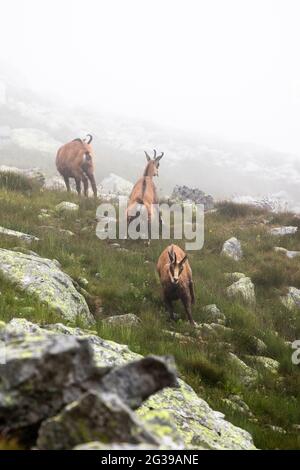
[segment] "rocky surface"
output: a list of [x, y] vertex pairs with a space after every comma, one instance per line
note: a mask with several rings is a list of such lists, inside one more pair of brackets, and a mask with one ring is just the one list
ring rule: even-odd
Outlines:
[[212, 304], [204, 307], [203, 306], [203, 310], [205, 317], [205, 321], [208, 323], [215, 323], [224, 324], [226, 320], [226, 318], [225, 314], [221, 312], [217, 306], [218, 305]]
[[197, 204], [203, 204], [206, 211], [214, 209], [214, 201], [212, 196], [206, 194], [202, 191], [197, 188], [190, 188], [184, 185], [182, 186], [176, 185], [173, 190], [171, 197], [172, 200], [185, 202], [186, 201], [191, 201]]
[[256, 301], [254, 284], [253, 283], [249, 277], [242, 277], [227, 288], [227, 295], [230, 297], [239, 297], [246, 302], [250, 304], [254, 304]]
[[241, 260], [243, 253], [240, 241], [235, 237], [233, 237], [224, 242], [221, 253], [237, 261]]
[[111, 172], [110, 175], [102, 180], [98, 187], [99, 191], [99, 194], [103, 194], [116, 196], [121, 195], [125, 196], [129, 196], [131, 192], [133, 187], [133, 183]]
[[4, 249], [0, 249], [0, 273], [7, 279], [15, 284], [19, 288], [35, 296], [52, 310], [61, 316], [66, 321], [74, 322], [78, 318], [87, 323], [93, 323], [94, 319], [83, 296], [75, 289], [71, 278], [60, 269], [56, 261], [42, 258], [37, 256], [20, 253]]
[[[20, 426], [43, 422], [39, 430], [38, 443], [41, 448], [63, 448], [75, 446], [90, 445], [90, 441], [99, 441], [98, 447], [103, 440], [103, 428], [107, 429], [105, 442], [110, 441], [117, 445], [126, 438], [133, 445], [143, 441], [146, 446], [171, 446], [200, 449], [254, 449], [251, 436], [245, 431], [224, 420], [224, 415], [214, 411], [181, 379], [177, 388], [173, 388], [176, 379], [171, 361], [152, 357], [145, 359], [129, 350], [127, 346], [104, 340], [88, 331], [59, 324], [41, 328], [25, 320], [18, 319], [2, 326], [0, 335], [7, 345], [7, 363], [2, 368], [0, 379], [0, 428], [13, 430]], [[137, 406], [144, 401], [136, 411], [137, 416], [132, 415], [129, 405]], [[74, 420], [75, 412], [83, 418]], [[118, 415], [121, 420], [109, 420]]]
[[26, 242], [29, 243], [36, 241], [39, 241], [39, 238], [35, 237], [35, 236], [24, 233], [17, 231], [9, 229], [2, 227], [0, 227], [0, 235], [2, 235], [12, 237]]

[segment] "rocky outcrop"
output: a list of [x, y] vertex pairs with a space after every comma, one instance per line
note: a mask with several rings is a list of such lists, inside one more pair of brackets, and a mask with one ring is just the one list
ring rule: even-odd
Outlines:
[[0, 249], [0, 273], [8, 280], [14, 283], [19, 288], [35, 296], [51, 310], [62, 316], [63, 319], [70, 322], [75, 322], [77, 318], [86, 323], [93, 323], [94, 319], [83, 296], [75, 289], [71, 278], [60, 269], [56, 261], [42, 258], [37, 256], [20, 253], [4, 249]]
[[231, 285], [227, 288], [227, 295], [230, 297], [239, 297], [247, 303], [251, 304], [255, 304], [256, 300], [254, 284], [253, 283], [249, 277], [242, 277], [242, 278]]
[[10, 166], [2, 165], [0, 167], [0, 173], [7, 173], [19, 175], [28, 179], [34, 182], [40, 186], [41, 188], [44, 184], [46, 179], [44, 173], [42, 173], [42, 171], [37, 168], [27, 169], [22, 169]]
[[208, 323], [214, 323], [225, 324], [226, 318], [226, 316], [219, 309], [215, 304], [204, 306], [203, 309], [205, 317], [204, 320]]
[[235, 237], [233, 237], [224, 242], [221, 253], [237, 261], [241, 260], [243, 253], [240, 241]]
[[202, 191], [197, 188], [190, 188], [186, 186], [182, 186], [176, 185], [170, 198], [176, 201], [184, 201], [182, 202], [191, 201], [197, 204], [203, 204], [206, 211], [214, 209], [214, 201], [212, 196], [206, 194]]
[[111, 172], [110, 175], [103, 179], [98, 187], [99, 191], [99, 194], [115, 196], [121, 195], [124, 196], [129, 196], [131, 192], [133, 187], [133, 183]]
[[[42, 448], [89, 448], [90, 442], [98, 441], [94, 446], [118, 446], [122, 441], [122, 446], [138, 445], [147, 447], [210, 449], [254, 449], [251, 435], [225, 421], [223, 414], [213, 411], [187, 384], [179, 379], [177, 388], [173, 363], [168, 359], [150, 357], [144, 358], [130, 351], [127, 346], [104, 340], [87, 331], [58, 324], [42, 328], [24, 320], [16, 319], [0, 329], [0, 338], [7, 343], [6, 363], [0, 376], [0, 432], [4, 429], [13, 431], [22, 425], [23, 429], [31, 423], [31, 430], [34, 425], [38, 427], [38, 446]], [[130, 409], [138, 407], [135, 415]]]
[[9, 229], [2, 227], [0, 227], [0, 235], [2, 235], [19, 239], [20, 240], [24, 241], [27, 243], [31, 243], [34, 241], [39, 241], [39, 238], [35, 237], [35, 236], [24, 233], [17, 231]]

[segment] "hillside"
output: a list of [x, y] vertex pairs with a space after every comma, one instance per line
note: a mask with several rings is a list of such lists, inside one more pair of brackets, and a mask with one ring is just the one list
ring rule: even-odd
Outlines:
[[[194, 330], [188, 325], [180, 304], [175, 307], [181, 318], [175, 323], [169, 322], [161, 299], [161, 291], [155, 272], [156, 260], [167, 243], [154, 240], [149, 248], [141, 242], [126, 241], [117, 245], [99, 240], [95, 234], [96, 224], [95, 215], [98, 202], [57, 191], [18, 190], [2, 187], [0, 191], [0, 218], [2, 227], [33, 235], [40, 240], [20, 240], [5, 234], [0, 234], [0, 248], [17, 253], [21, 252], [57, 261], [62, 270], [77, 282], [78, 289], [84, 293], [89, 308], [97, 321], [91, 328], [102, 339], [128, 345], [133, 352], [140, 354], [173, 355], [181, 376], [212, 409], [223, 412], [227, 420], [250, 433], [257, 448], [270, 449], [300, 448], [299, 434], [300, 416], [300, 370], [291, 360], [291, 342], [300, 338], [300, 316], [297, 302], [287, 306], [280, 299], [287, 294], [289, 286], [300, 290], [299, 259], [289, 257], [273, 248], [282, 247], [292, 251], [300, 251], [300, 231], [290, 235], [273, 236], [270, 229], [282, 226], [300, 226], [300, 221], [291, 212], [277, 215], [243, 205], [228, 203], [219, 204], [217, 212], [205, 215], [205, 247], [199, 252], [190, 252], [189, 257], [193, 271], [196, 293], [196, 304], [192, 312], [198, 327]], [[64, 317], [28, 290], [20, 290], [11, 280], [12, 271], [4, 267], [0, 257], [0, 320], [6, 322], [14, 318], [23, 318], [44, 325], [68, 321]], [[254, 283], [255, 300], [250, 302], [239, 296], [230, 297], [227, 292], [228, 287], [242, 278], [241, 272]], [[224, 242], [234, 236], [241, 241], [243, 256], [239, 261], [220, 255]], [[132, 313], [142, 321], [123, 325], [118, 321], [104, 321], [109, 317]], [[58, 212], [55, 208], [62, 200], [79, 204], [78, 212]], [[77, 326], [86, 327], [79, 317], [73, 320]], [[218, 308], [204, 308], [214, 303]]]
[[241, 196], [263, 197], [275, 194], [287, 202], [290, 209], [299, 210], [298, 204], [300, 179], [299, 166], [296, 156], [247, 143], [231, 142], [212, 136], [189, 133], [170, 128], [165, 128], [152, 123], [106, 113], [100, 109], [89, 108], [83, 103], [81, 107], [76, 107], [63, 103], [56, 97], [43, 98], [28, 88], [13, 74], [4, 73], [0, 66], [0, 163], [22, 167], [39, 167], [51, 176], [56, 174], [54, 160], [57, 149], [61, 144], [90, 132], [94, 137], [93, 145], [96, 153], [96, 176], [99, 182], [110, 173], [115, 173], [133, 182], [139, 176], [144, 157], [143, 151], [156, 148], [165, 152], [165, 171], [161, 172], [159, 180], [157, 184], [162, 194], [170, 194], [176, 184], [197, 187], [219, 199]]

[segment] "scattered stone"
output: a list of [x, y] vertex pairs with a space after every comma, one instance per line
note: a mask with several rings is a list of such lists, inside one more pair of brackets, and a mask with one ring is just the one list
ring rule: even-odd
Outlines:
[[285, 430], [281, 427], [273, 425], [267, 424], [266, 427], [274, 432], [281, 434], [286, 434], [286, 430]]
[[74, 322], [78, 319], [87, 323], [93, 323], [94, 319], [83, 296], [75, 289], [72, 279], [59, 268], [57, 262], [35, 256], [18, 253], [8, 250], [0, 249], [0, 272], [5, 278], [14, 283], [22, 290], [37, 297], [42, 302], [48, 306], [50, 310], [60, 315], [67, 321]]
[[221, 253], [237, 261], [241, 260], [243, 253], [240, 241], [235, 237], [233, 237], [224, 242], [223, 246], [222, 251]]
[[113, 248], [120, 249], [121, 247], [122, 246], [118, 243], [112, 243], [109, 245]]
[[79, 279], [78, 277], [78, 282], [80, 286], [85, 287], [87, 287], [88, 286], [89, 282], [86, 278], [80, 277]]
[[79, 208], [78, 204], [73, 203], [65, 201], [63, 201], [55, 207], [56, 212], [60, 213], [69, 212], [76, 212], [80, 209]]
[[128, 314], [111, 316], [106, 318], [102, 320], [102, 323], [113, 326], [124, 326], [129, 327], [136, 326], [140, 325], [141, 321], [139, 317], [138, 317], [134, 314], [130, 313]]
[[125, 450], [129, 451], [142, 450], [161, 450], [178, 449], [178, 447], [173, 444], [173, 446], [161, 445], [157, 446], [151, 445], [147, 443], [136, 444], [122, 443], [118, 443], [106, 444], [98, 441], [94, 441], [76, 446], [73, 450], [111, 450], [115, 451], [116, 450]]
[[275, 251], [283, 254], [287, 256], [288, 258], [292, 259], [300, 256], [300, 251], [291, 251], [286, 249], [282, 247], [275, 247], [274, 249]]
[[281, 301], [285, 307], [291, 310], [295, 308], [300, 308], [300, 289], [298, 289], [294, 287], [289, 287], [288, 290], [288, 294], [285, 296], [281, 296]]
[[240, 297], [246, 302], [250, 304], [255, 304], [256, 300], [255, 294], [255, 290], [254, 285], [249, 277], [244, 277], [237, 281], [227, 288], [226, 292], [229, 297]]
[[216, 304], [213, 304], [203, 307], [203, 311], [205, 312], [205, 321], [208, 323], [214, 323], [225, 324], [226, 318], [226, 316], [219, 309]]
[[39, 241], [39, 238], [35, 237], [35, 236], [20, 232], [9, 229], [2, 227], [0, 227], [0, 235], [8, 236], [10, 237], [14, 237], [24, 241], [28, 243], [37, 242]]
[[273, 228], [270, 230], [270, 234], [276, 236], [282, 236], [294, 234], [297, 232], [298, 228], [297, 226], [283, 226], [279, 227]]

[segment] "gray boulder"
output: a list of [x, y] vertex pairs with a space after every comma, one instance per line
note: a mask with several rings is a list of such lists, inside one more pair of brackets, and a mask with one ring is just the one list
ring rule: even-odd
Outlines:
[[0, 249], [0, 273], [7, 279], [15, 284], [18, 288], [38, 297], [40, 301], [44, 303], [52, 310], [61, 316], [65, 321], [75, 322], [77, 317], [88, 324], [94, 322], [94, 318], [90, 312], [84, 297], [75, 289], [71, 278], [60, 269], [55, 261], [4, 249]]
[[55, 207], [55, 211], [59, 213], [69, 213], [76, 212], [80, 209], [79, 208], [78, 204], [72, 203], [67, 201], [63, 201]]
[[243, 253], [240, 241], [235, 237], [233, 237], [224, 242], [221, 253], [237, 261], [241, 260]]
[[282, 247], [274, 247], [274, 250], [277, 252], [281, 253], [285, 255], [289, 258], [292, 259], [300, 256], [300, 251], [294, 251], [288, 250]]
[[234, 283], [228, 287], [226, 292], [229, 297], [236, 298], [240, 297], [241, 298], [247, 303], [251, 304], [255, 304], [256, 300], [255, 294], [255, 290], [254, 285], [249, 277], [244, 277]]
[[205, 316], [205, 322], [210, 323], [215, 323], [224, 324], [226, 320], [226, 316], [219, 309], [215, 304], [204, 306], [203, 309]]
[[196, 204], [204, 204], [204, 210], [207, 211], [214, 209], [214, 201], [212, 196], [206, 194], [202, 191], [197, 188], [190, 188], [184, 185], [182, 186], [176, 185], [173, 190], [171, 197], [172, 200], [186, 202], [188, 201], [193, 202]]

